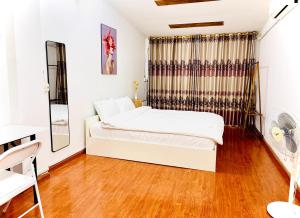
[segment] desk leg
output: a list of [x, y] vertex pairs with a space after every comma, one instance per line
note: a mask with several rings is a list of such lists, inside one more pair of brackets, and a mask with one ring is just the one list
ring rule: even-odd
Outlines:
[[[9, 148], [9, 144], [7, 143], [5, 144], [3, 144], [3, 150], [4, 152], [8, 150]], [[9, 171], [10, 171], [10, 169], [6, 169]]]
[[8, 150], [9, 146], [8, 143], [7, 143], [3, 145], [4, 151], [4, 152]]
[[[33, 186], [34, 199], [34, 203], [37, 204], [38, 202], [37, 196], [36, 193], [35, 189]], [[33, 162], [34, 167], [35, 171], [36, 178], [37, 180], [37, 170], [36, 157]], [[36, 135], [35, 134], [33, 135], [30, 136], [30, 141], [36, 140]]]

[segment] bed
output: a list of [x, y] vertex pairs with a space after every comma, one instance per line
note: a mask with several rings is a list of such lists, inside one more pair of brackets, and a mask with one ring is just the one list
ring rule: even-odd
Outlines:
[[216, 114], [208, 113], [184, 111], [159, 110], [148, 107], [141, 107], [129, 111], [120, 113], [114, 116], [100, 120], [99, 116], [88, 117], [85, 122], [86, 144], [86, 154], [92, 155], [129, 160], [171, 166], [201, 170], [215, 172], [216, 166], [217, 145], [223, 143], [222, 137], [224, 129], [224, 123], [223, 118]]
[[52, 133], [52, 137], [53, 149], [57, 150], [68, 145], [69, 145], [69, 132], [68, 111], [68, 105], [62, 104], [51, 104], [51, 116], [52, 124], [51, 122]]

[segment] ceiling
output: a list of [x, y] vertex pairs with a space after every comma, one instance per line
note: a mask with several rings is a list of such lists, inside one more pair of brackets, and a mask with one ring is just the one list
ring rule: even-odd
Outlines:
[[[269, 8], [270, 0], [225, 0], [209, 2], [184, 4], [178, 5], [162, 6], [158, 7], [153, 0], [110, 0], [112, 6], [127, 18], [142, 32], [147, 36], [187, 35], [192, 34], [226, 33], [250, 31], [260, 31], [267, 20]], [[213, 21], [223, 21], [225, 22], [224, 26], [187, 28], [181, 29], [170, 29], [168, 25], [171, 24], [190, 23], [205, 22], [211, 22]]]

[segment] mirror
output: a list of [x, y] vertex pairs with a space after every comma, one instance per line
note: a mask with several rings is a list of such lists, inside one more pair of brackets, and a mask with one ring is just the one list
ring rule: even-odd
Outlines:
[[46, 41], [46, 49], [47, 67], [49, 90], [49, 113], [51, 125], [50, 126], [51, 140], [52, 148], [52, 152], [57, 151], [69, 145], [70, 144], [69, 121], [68, 97], [67, 78], [66, 58], [65, 47], [63, 43], [54, 42], [50, 41]]

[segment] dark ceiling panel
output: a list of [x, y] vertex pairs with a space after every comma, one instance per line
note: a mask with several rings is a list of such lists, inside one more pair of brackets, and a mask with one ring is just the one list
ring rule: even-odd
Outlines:
[[155, 3], [159, 6], [173, 5], [180, 4], [196, 3], [206, 2], [215, 1], [220, 1], [218, 0], [155, 0]]
[[186, 28], [201, 27], [218, 26], [222, 26], [224, 25], [224, 21], [218, 21], [216, 22], [208, 22], [196, 23], [192, 23], [176, 24], [171, 24], [168, 26], [172, 29], [179, 28]]

